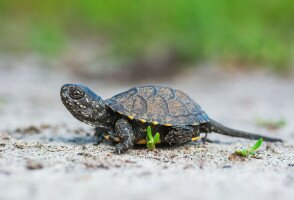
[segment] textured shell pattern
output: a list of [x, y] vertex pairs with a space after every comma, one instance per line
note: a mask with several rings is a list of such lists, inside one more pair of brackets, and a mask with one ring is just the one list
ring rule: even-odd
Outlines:
[[168, 87], [156, 86], [141, 86], [139, 87], [135, 87], [114, 96], [106, 101], [106, 103], [112, 110], [128, 117], [131, 119], [138, 120], [144, 122], [162, 125], [168, 125], [172, 126], [177, 125], [196, 125], [210, 121], [207, 115], [196, 102], [191, 99], [188, 95], [181, 91], [173, 89]]

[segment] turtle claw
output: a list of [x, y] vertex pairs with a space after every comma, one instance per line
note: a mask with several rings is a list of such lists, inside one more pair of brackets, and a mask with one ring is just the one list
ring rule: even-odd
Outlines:
[[114, 153], [116, 154], [120, 154], [125, 153], [127, 149], [125, 148], [124, 147], [122, 144], [117, 144], [115, 147]]

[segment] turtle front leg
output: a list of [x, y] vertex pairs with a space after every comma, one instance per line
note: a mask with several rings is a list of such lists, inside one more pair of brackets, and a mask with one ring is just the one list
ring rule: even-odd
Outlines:
[[95, 140], [96, 138], [96, 145], [100, 144], [104, 139], [104, 131], [106, 130], [99, 128], [101, 127], [96, 127], [95, 129], [94, 136]]
[[97, 145], [101, 143], [105, 138], [104, 137], [105, 135], [108, 131], [109, 130], [103, 127], [96, 127], [95, 129], [94, 136], [96, 139], [96, 143]]
[[120, 154], [125, 152], [129, 149], [133, 148], [134, 144], [134, 140], [135, 138], [133, 129], [130, 123], [125, 119], [121, 119], [117, 121], [115, 125], [115, 130], [116, 134], [121, 140], [121, 142], [115, 146], [115, 152], [116, 154]]

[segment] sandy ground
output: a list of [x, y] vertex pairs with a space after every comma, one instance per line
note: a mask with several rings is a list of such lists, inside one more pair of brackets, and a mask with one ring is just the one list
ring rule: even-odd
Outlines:
[[[183, 146], [170, 148], [159, 148], [152, 152], [143, 147], [132, 150], [123, 155], [113, 155], [113, 145], [105, 143], [94, 146], [93, 129], [75, 120], [62, 105], [59, 96], [59, 90], [62, 83], [81, 82], [91, 87], [105, 99], [133, 85], [121, 85], [108, 82], [81, 80], [68, 74], [65, 70], [42, 68], [42, 63], [33, 59], [11, 60], [1, 60], [0, 67], [0, 200], [33, 199], [126, 199], [233, 199], [265, 199], [269, 200], [293, 199], [294, 193], [294, 117], [294, 82], [292, 78], [282, 79], [266, 72], [228, 73], [220, 72], [216, 69], [191, 69], [180, 76], [162, 84], [171, 86], [184, 91], [197, 101], [212, 118], [232, 127], [282, 138], [286, 141], [278, 144], [263, 143], [257, 158], [228, 159], [235, 149], [253, 144], [253, 141], [226, 137], [210, 133], [209, 138], [215, 141], [214, 143], [198, 144], [188, 144]], [[256, 118], [273, 120], [286, 119], [286, 126], [277, 130], [268, 130], [256, 125]]]

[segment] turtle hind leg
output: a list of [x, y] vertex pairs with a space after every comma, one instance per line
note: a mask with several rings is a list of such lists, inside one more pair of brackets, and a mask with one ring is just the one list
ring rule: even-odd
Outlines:
[[135, 138], [133, 129], [130, 123], [125, 119], [121, 119], [117, 121], [115, 125], [115, 129], [116, 135], [120, 138], [121, 142], [116, 145], [115, 148], [115, 152], [116, 154], [120, 154], [125, 152], [129, 149], [133, 148], [134, 144], [134, 140]]
[[181, 144], [186, 143], [192, 140], [190, 139], [193, 138], [193, 135], [195, 135], [195, 131], [194, 128], [187, 126], [176, 126], [172, 128], [165, 137], [164, 140], [171, 145], [172, 144]]

